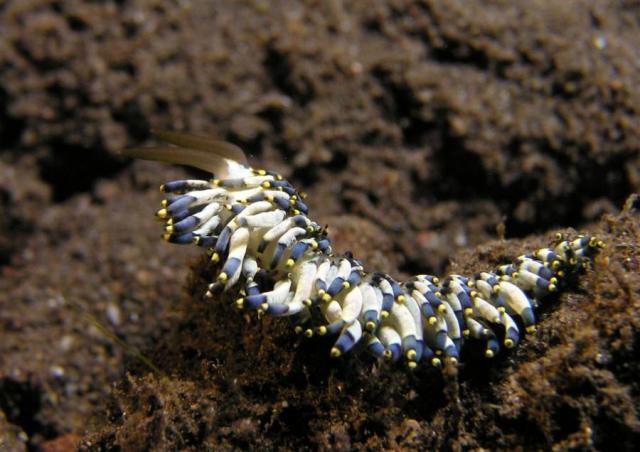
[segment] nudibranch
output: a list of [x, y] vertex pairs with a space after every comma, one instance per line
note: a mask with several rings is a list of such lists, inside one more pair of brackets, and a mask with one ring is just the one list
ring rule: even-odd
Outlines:
[[536, 329], [535, 311], [539, 301], [561, 288], [568, 275], [582, 269], [605, 244], [595, 237], [579, 235], [570, 239], [560, 236], [552, 245], [518, 257], [512, 262], [471, 276], [450, 275], [443, 278], [422, 274], [401, 283], [386, 273], [366, 271], [352, 253], [334, 254], [326, 229], [310, 219], [303, 195], [277, 173], [250, 167], [242, 150], [232, 144], [178, 132], [153, 131], [167, 145], [126, 150], [126, 156], [186, 165], [210, 172], [214, 178], [207, 180], [186, 179], [167, 182], [159, 189], [168, 194], [156, 216], [165, 222], [163, 239], [178, 244], [195, 244], [206, 249], [219, 271], [205, 294], [210, 298], [234, 288], [239, 297], [235, 302], [238, 308], [276, 316], [294, 316], [296, 331], [308, 337], [315, 335], [338, 335], [329, 355], [338, 357], [354, 348], [365, 348], [375, 356], [393, 360], [403, 359], [411, 369], [422, 361], [440, 367], [444, 362], [457, 363], [464, 343], [476, 340], [487, 359], [495, 356], [502, 347], [509, 349], [519, 342], [522, 329], [530, 333]]

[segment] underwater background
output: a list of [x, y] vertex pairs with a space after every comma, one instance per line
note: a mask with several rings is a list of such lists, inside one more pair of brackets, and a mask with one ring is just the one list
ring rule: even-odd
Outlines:
[[[640, 442], [640, 355], [640, 218], [633, 192], [640, 192], [640, 5], [633, 1], [324, 1], [0, 0], [0, 450], [44, 450], [393, 449], [602, 449], [613, 444], [630, 451]], [[538, 331], [527, 335], [518, 348], [491, 361], [468, 357], [458, 369], [441, 372], [424, 365], [414, 371], [356, 354], [329, 359], [331, 340], [299, 338], [286, 319], [259, 318], [234, 310], [231, 297], [211, 301], [201, 298], [214, 270], [196, 248], [170, 246], [159, 239], [160, 229], [153, 216], [161, 201], [158, 185], [166, 180], [207, 176], [191, 169], [125, 159], [118, 151], [150, 141], [150, 127], [184, 130], [230, 141], [245, 149], [253, 166], [277, 171], [306, 194], [311, 218], [328, 227], [335, 251], [351, 251], [370, 268], [402, 278], [418, 273], [475, 273], [551, 243], [556, 232], [587, 232], [603, 240], [608, 247], [572, 286], [542, 306]]]

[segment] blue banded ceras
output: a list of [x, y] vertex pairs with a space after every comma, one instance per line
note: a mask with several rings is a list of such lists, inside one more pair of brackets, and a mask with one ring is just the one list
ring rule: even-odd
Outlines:
[[[338, 335], [330, 356], [338, 357], [362, 342], [373, 355], [396, 361], [402, 357], [412, 369], [423, 360], [439, 367], [444, 361], [457, 364], [464, 341], [480, 341], [486, 357], [492, 358], [501, 347], [512, 348], [519, 342], [522, 327], [529, 333], [535, 330], [535, 309], [539, 300], [558, 289], [567, 274], [580, 269], [604, 244], [592, 236], [579, 236], [569, 241], [560, 236], [554, 245], [519, 257], [513, 263], [468, 277], [453, 274], [442, 279], [428, 275], [418, 275], [401, 283], [385, 273], [365, 271], [360, 262], [349, 255], [333, 254], [325, 229], [307, 217], [308, 210], [300, 194], [277, 173], [250, 168], [242, 151], [234, 145], [178, 132], [154, 131], [155, 135], [171, 145], [125, 150], [127, 156], [187, 165], [213, 173], [216, 178], [209, 180], [180, 180], [168, 182], [161, 186], [161, 191], [168, 194], [156, 216], [165, 221], [164, 239], [173, 243], [199, 245], [209, 250], [212, 262], [220, 262], [220, 270], [215, 281], [209, 285], [208, 296], [234, 288], [242, 297], [236, 301], [237, 307], [277, 316], [297, 316], [296, 330], [306, 336], [332, 334]], [[312, 314], [323, 319], [322, 325], [312, 326]]]

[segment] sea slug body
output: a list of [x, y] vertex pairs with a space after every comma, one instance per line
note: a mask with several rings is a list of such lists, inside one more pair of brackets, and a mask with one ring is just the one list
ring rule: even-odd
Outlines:
[[236, 302], [237, 307], [277, 316], [295, 316], [297, 332], [309, 337], [315, 335], [338, 335], [330, 355], [337, 358], [362, 343], [375, 356], [394, 360], [404, 359], [411, 369], [423, 361], [439, 367], [446, 361], [456, 364], [466, 341], [480, 341], [487, 359], [495, 356], [501, 347], [512, 348], [520, 341], [522, 327], [528, 332], [535, 332], [535, 309], [541, 299], [559, 289], [568, 274], [578, 271], [605, 245], [598, 238], [582, 235], [569, 239], [560, 236], [554, 245], [519, 257], [512, 263], [471, 276], [451, 275], [441, 279], [430, 275], [418, 275], [400, 283], [385, 273], [365, 271], [361, 263], [350, 254], [338, 255], [333, 252], [326, 230], [308, 217], [308, 209], [301, 194], [277, 173], [249, 168], [242, 151], [230, 144], [176, 132], [156, 131], [158, 137], [174, 145], [134, 149], [124, 152], [129, 156], [189, 165], [212, 172], [217, 178], [210, 180], [180, 180], [168, 182], [161, 186], [161, 191], [168, 194], [156, 216], [165, 222], [163, 238], [173, 244], [195, 244], [205, 248], [221, 269], [206, 294], [209, 298], [235, 287], [240, 295]]

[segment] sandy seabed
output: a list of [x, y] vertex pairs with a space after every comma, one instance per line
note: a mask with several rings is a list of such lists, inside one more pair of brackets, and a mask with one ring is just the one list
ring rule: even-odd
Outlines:
[[[91, 1], [11, 0], [0, 3], [0, 447], [10, 450], [70, 450], [369, 449], [602, 449], [613, 444], [632, 451], [639, 442], [640, 203], [628, 196], [640, 189], [640, 6], [629, 1], [305, 1]], [[556, 232], [580, 231], [599, 236], [608, 245], [595, 262], [560, 295], [542, 306], [537, 334], [527, 336], [517, 349], [488, 362], [470, 353], [459, 368], [442, 373], [425, 365], [414, 372], [355, 353], [336, 361], [328, 357], [331, 340], [301, 340], [286, 320], [250, 317], [231, 308], [231, 298], [203, 301], [203, 287], [214, 272], [196, 248], [172, 246], [159, 241], [160, 227], [152, 217], [160, 199], [156, 186], [169, 179], [203, 175], [190, 170], [122, 159], [117, 150], [147, 142], [151, 126], [197, 132], [235, 142], [248, 152], [252, 165], [277, 170], [306, 193], [313, 219], [329, 226], [335, 250], [350, 250], [370, 268], [402, 278], [419, 272], [468, 274], [493, 267], [550, 242]], [[144, 359], [126, 350], [139, 349]]]

